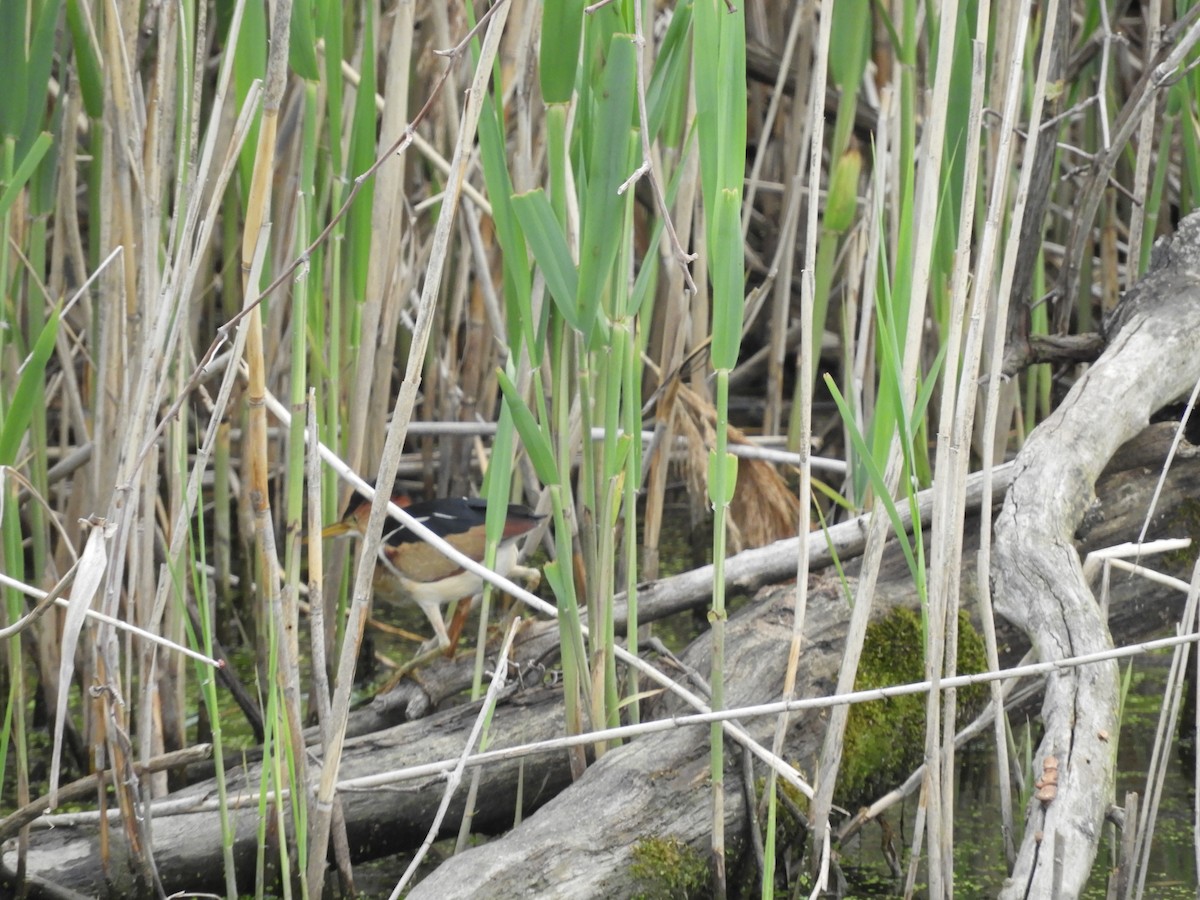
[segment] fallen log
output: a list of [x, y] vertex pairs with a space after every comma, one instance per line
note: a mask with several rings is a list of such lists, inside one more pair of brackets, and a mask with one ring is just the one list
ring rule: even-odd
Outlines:
[[[134, 880], [136, 869], [118, 829], [109, 828], [109, 865], [102, 864], [98, 815], [86, 813], [48, 818], [54, 828], [33, 832], [26, 871], [83, 896], [120, 898], [143, 895], [145, 887]], [[214, 781], [205, 781], [154, 803], [152, 842], [158, 872], [166, 891], [224, 891], [220, 825]], [[348, 791], [341, 795], [349, 840], [356, 860], [377, 858], [417, 846], [424, 838], [438, 804], [445, 776], [436, 774], [394, 786]], [[479, 707], [472, 703], [372, 735], [347, 740], [341, 774], [346, 781], [384, 771], [457, 758]], [[552, 739], [562, 733], [561, 691], [550, 688], [532, 688], [510, 696], [493, 721], [494, 748]], [[258, 806], [260, 765], [230, 768], [227, 775], [231, 802], [240, 805], [229, 813], [235, 833], [234, 850], [239, 886], [244, 892], [253, 886], [260, 817]], [[511, 826], [518, 812], [516, 801], [521, 762], [513, 760], [489, 765], [482, 772], [479, 793], [484, 799], [474, 818], [479, 833], [495, 833]], [[521, 814], [528, 814], [559, 792], [570, 780], [565, 754], [526, 767]], [[448, 820], [455, 829], [465, 807], [462, 794], [454, 799]], [[11, 870], [15, 868], [15, 856], [6, 844], [3, 862]], [[268, 844], [279, 839], [268, 829]], [[268, 862], [278, 851], [267, 849]]]
[[[708, 841], [710, 799], [707, 786], [708, 728], [691, 727], [644, 737], [607, 753], [572, 786], [565, 751], [538, 754], [524, 761], [524, 822], [497, 840], [445, 862], [411, 896], [527, 896], [550, 886], [561, 896], [622, 896], [636, 890], [629, 866], [634, 848], [642, 837], [673, 836], [702, 852]], [[166, 890], [223, 890], [220, 830], [213, 783], [206, 780], [155, 804], [172, 804], [175, 815], [156, 814], [152, 830], [155, 859]], [[340, 791], [355, 861], [415, 848], [429, 827], [445, 780], [433, 773], [392, 785]], [[763, 593], [729, 621], [727, 695], [732, 706], [777, 700], [791, 625], [791, 589], [785, 587]], [[110, 831], [113, 861], [106, 873], [101, 863], [97, 816], [55, 817], [53, 829], [34, 829], [27, 865], [29, 874], [84, 896], [128, 896], [131, 888], [116, 830]], [[342, 773], [347, 781], [399, 768], [455, 759], [478, 708], [469, 704], [348, 741]], [[836, 577], [817, 574], [813, 579], [799, 696], [820, 697], [832, 691], [848, 612]], [[1140, 467], [1106, 476], [1097, 491], [1102, 500], [1090, 508], [1082, 551], [1136, 537], [1157, 473]], [[562, 734], [562, 712], [557, 689], [538, 687], [535, 675], [531, 683], [507, 697], [492, 720], [493, 747], [509, 747]], [[1167, 621], [1178, 601], [1167, 589], [1118, 578], [1110, 607], [1114, 631], [1136, 639]], [[486, 764], [475, 809], [474, 830], [484, 835], [505, 832], [517, 817], [516, 799], [522, 766], [515, 759]], [[257, 764], [230, 771], [231, 787], [254, 800], [249, 809], [234, 811], [239, 886], [252, 885], [257, 836]], [[1189, 460], [1170, 472], [1152, 537], [1172, 536], [1170, 511], [1200, 492], [1200, 460]], [[915, 597], [900, 553], [886, 553], [877, 604], [880, 616], [898, 605], [914, 606]], [[822, 731], [820, 712], [793, 715], [785, 757], [806, 766], [815, 755]], [[741, 755], [729, 753], [727, 833], [733, 838], [747, 834], [746, 804], [740, 785]], [[556, 629], [549, 623], [530, 623], [523, 655], [540, 656]], [[703, 635], [682, 658], [697, 671], [707, 672], [708, 637]], [[963, 597], [968, 606], [975, 595], [972, 540], [965, 549]], [[465, 804], [461, 796], [454, 799], [442, 835], [456, 834]], [[768, 740], [774, 718], [742, 721], [759, 740]], [[642, 717], [690, 712], [666, 700]], [[1004, 633], [1010, 659], [1023, 652], [1018, 632]], [[4, 861], [11, 869], [15, 858], [6, 845]], [[968, 533], [977, 532], [978, 522], [968, 519]]]
[[[500, 898], [537, 896], [552, 886], [556, 898], [625, 897], [643, 889], [631, 871], [635, 847], [646, 837], [671, 837], [703, 853], [710, 837], [707, 730], [690, 729], [624, 746], [606, 755], [579, 780], [523, 824], [501, 838], [449, 859], [409, 894], [412, 899], [486, 896]], [[791, 626], [791, 588], [768, 590], [729, 622], [729, 705], [766, 702], [778, 698]], [[849, 614], [836, 577], [817, 575], [810, 591], [807, 638], [797, 681], [802, 698], [832, 693]], [[1135, 537], [1156, 477], [1152, 470], [1115, 473], [1101, 488], [1101, 499], [1092, 512], [1107, 525], [1079, 548], [1084, 552]], [[1182, 606], [1182, 595], [1133, 579], [1117, 579], [1109, 610], [1125, 625], [1128, 640], [1137, 640], [1163, 627]], [[898, 605], [915, 606], [915, 595], [901, 554], [886, 553], [873, 615], [884, 616]], [[817, 756], [823, 731], [821, 712], [809, 711], [792, 716], [785, 756], [807, 767]], [[1171, 472], [1160, 500], [1163, 516], [1150, 538], [1170, 536], [1162, 531], [1173, 511], [1200, 487], [1200, 461], [1190, 460]], [[727, 753], [726, 835], [744, 837], [749, 820], [739, 784], [740, 756]], [[972, 605], [977, 594], [974, 578], [977, 538], [969, 539], [964, 549], [963, 605]], [[701, 672], [707, 672], [707, 638], [701, 638], [689, 651], [684, 661]], [[1001, 634], [1010, 662], [1023, 654], [1027, 646], [1011, 628]], [[752, 735], [766, 741], [775, 719], [742, 722]], [[968, 519], [968, 534], [978, 534], [978, 523]]]

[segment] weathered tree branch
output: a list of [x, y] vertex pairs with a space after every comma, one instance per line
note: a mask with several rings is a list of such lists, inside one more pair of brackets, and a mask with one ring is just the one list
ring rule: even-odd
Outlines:
[[[997, 611], [1024, 630], [1044, 661], [1111, 648], [1109, 629], [1084, 578], [1073, 538], [1093, 502], [1096, 480], [1122, 444], [1144, 429], [1152, 413], [1190, 391], [1200, 375], [1200, 216], [1194, 214], [1183, 221], [1173, 239], [1156, 247], [1149, 274], [1131, 290], [1114, 317], [1109, 348], [1073, 388], [1059, 408], [1032, 433], [1016, 461], [1017, 473], [996, 523], [996, 545], [992, 567]], [[1057, 757], [1059, 776], [1057, 798], [1046, 804], [1033, 799], [1016, 868], [1004, 897], [1078, 895], [1092, 867], [1106, 809], [1113, 796], [1114, 765], [1112, 736], [1117, 733], [1118, 666], [1112, 662], [1059, 673], [1048, 681], [1043, 713], [1046, 731], [1036, 761]], [[1061, 883], [1054, 885], [1056, 863], [1061, 865]]]
[[1006, 377], [1012, 377], [1032, 365], [1043, 363], [1059, 364], [1068, 363], [1091, 362], [1098, 358], [1105, 345], [1103, 336], [1095, 332], [1077, 335], [1034, 335], [1014, 341], [1007, 346], [1001, 372]]

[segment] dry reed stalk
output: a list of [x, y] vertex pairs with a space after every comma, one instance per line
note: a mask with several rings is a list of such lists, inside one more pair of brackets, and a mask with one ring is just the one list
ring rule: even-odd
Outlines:
[[[456, 143], [450, 182], [435, 232], [430, 264], [427, 269], [405, 377], [397, 395], [377, 475], [380, 485], [393, 482], [408, 422], [412, 414], [432, 324], [450, 230], [480, 112], [482, 93], [509, 12], [506, 2], [492, 7], [479, 25], [488, 25]], [[356, 649], [360, 643], [370, 598], [375, 555], [381, 542], [387, 492], [380, 492], [373, 501], [354, 582], [353, 601], [346, 629], [348, 646], [343, 648], [333, 702], [333, 728], [322, 763], [320, 781], [316, 795], [316, 811], [310, 831], [308, 882], [315, 898], [320, 900], [334, 794], [349, 709]], [[452, 60], [459, 58], [473, 34], [456, 44]]]
[[[379, 444], [365, 445], [366, 436], [378, 434], [368, 424], [383, 408], [375, 397], [387, 398], [391, 377], [380, 380], [376, 365], [377, 336], [395, 332], [380, 330], [384, 307], [402, 303], [407, 279], [401, 275], [402, 245], [404, 238], [404, 192], [405, 158], [380, 168], [375, 180], [375, 201], [372, 209], [370, 259], [367, 272], [366, 292], [360, 308], [362, 340], [352, 376], [351, 396], [359, 400], [349, 405], [347, 458], [356, 470], [361, 470], [365, 454], [375, 458], [381, 448]], [[404, 2], [397, 5], [393, 19], [384, 94], [388, 101], [382, 105], [378, 146], [380, 153], [402, 138], [409, 119], [408, 97], [415, 27], [413, 2]], [[385, 371], [390, 375], [391, 359], [384, 357]]]
[[[903, 331], [905, 343], [901, 354], [902, 366], [898, 381], [902, 410], [913, 409], [932, 256], [932, 230], [921, 228], [916, 232], [907, 323]], [[839, 691], [853, 684], [871, 603], [885, 533], [883, 500], [877, 499], [860, 581], [847, 638], [847, 651], [839, 677]], [[931, 117], [924, 133], [916, 194], [918, 202], [913, 221], [933, 221], [937, 207], [938, 179], [942, 158], [946, 108], [935, 100], [930, 107]], [[813, 821], [818, 835], [825, 829], [840, 760], [846, 716], [844, 710], [835, 710], [831, 717], [821, 757], [819, 787], [813, 810]], [[894, 493], [901, 473], [902, 459], [899, 433], [893, 431], [884, 481], [886, 491]], [[935, 94], [945, 97], [950, 78], [949, 49], [941, 43], [945, 57], [940, 59], [935, 78]], [[930, 888], [932, 896], [942, 896], [941, 854], [931, 848], [930, 865]], [[943, 13], [942, 29], [952, 34], [957, 21], [955, 10]], [[937, 781], [930, 781], [931, 789], [938, 790]], [[815, 240], [810, 218], [810, 240]], [[930, 803], [941, 804], [936, 795]]]
[[[928, 596], [928, 604], [925, 658], [926, 675], [934, 687], [929, 696], [926, 712], [926, 744], [927, 778], [923, 792], [928, 798], [930, 836], [928, 862], [930, 897], [950, 896], [953, 892], [952, 838], [953, 818], [952, 794], [941, 780], [941, 706], [937, 691], [946, 656], [956, 658], [955, 646], [946, 647], [947, 620], [952, 616], [957, 621], [957, 610], [948, 611], [945, 597], [931, 591]], [[919, 199], [915, 221], [933, 220], [941, 188], [941, 169], [948, 117], [947, 104], [952, 76], [953, 45], [957, 27], [957, 10], [946, 7], [939, 19], [939, 51], [929, 119], [924, 134], [917, 191]], [[915, 391], [921, 327], [932, 268], [933, 229], [918, 228], [913, 273], [914, 290], [908, 330], [909, 345], [905, 349], [905, 369], [900, 388], [904, 399], [902, 410], [911, 409]], [[954, 485], [960, 496], [966, 490], [964, 481]]]
[[[992, 277], [980, 278], [979, 272], [992, 272], [1000, 238], [999, 212], [1007, 203], [997, 184], [997, 189], [984, 227], [983, 246], [974, 276], [973, 323], [964, 356], [970, 371], [976, 371], [985, 357], [990, 358], [991, 373], [989, 377], [981, 449], [983, 471], [990, 474], [993, 464], [993, 449], [1001, 438], [996, 432], [1001, 392], [999, 374], [1003, 353], [1003, 330], [996, 326], [991, 348], [985, 346], [983, 327], [985, 312], [996, 322], [1006, 321], [1018, 248], [1016, 240], [1011, 238], [1005, 249], [1000, 285], [993, 296], [985, 292], [992, 281]], [[991, 529], [988, 521], [981, 530], [978, 560], [979, 572], [986, 574], [979, 588], [986, 651], [990, 666], [998, 663], [988, 570], [990, 563]], [[1052, 34], [1044, 40], [1030, 116], [1031, 130], [1040, 126], [1042, 106], [1046, 99], [1047, 77], [1055, 49], [1055, 41]], [[977, 392], [975, 381], [964, 379], [956, 420], [954, 446], [961, 446], [971, 432]], [[1022, 167], [1015, 203], [1013, 233], [1018, 235], [1033, 175], [1035, 144], [1028, 147]], [[1010, 792], [1006, 792], [1001, 802], [1001, 816], [1010, 861], [1015, 858], [1015, 831]], [[1015, 110], [1023, 81], [1018, 66], [1014, 64], [1010, 72], [1005, 110], [1006, 121], [1010, 121], [1009, 110]], [[1010, 142], [1002, 133], [998, 155], [999, 172], [1011, 171]], [[999, 760], [1007, 759], [1007, 741], [1002, 721], [998, 718], [994, 735]], [[1029, 25], [1023, 8], [1013, 26], [1022, 35]], [[962, 533], [960, 525], [951, 548], [952, 554], [961, 554]], [[964, 457], [955, 461], [953, 472], [965, 473], [968, 460]], [[1058, 22], [1056, 0], [1050, 4], [1049, 22]], [[985, 501], [991, 501], [991, 482], [985, 473]], [[1000, 777], [1007, 782], [1008, 772], [1006, 767]], [[957, 557], [950, 558], [952, 572]]]
[[[112, 572], [103, 600], [108, 610], [166, 635], [178, 634], [170, 571], [159, 569], [156, 557], [166, 547], [167, 563], [176, 567], [183, 556], [188, 528], [195, 525], [199, 483], [210, 467], [216, 472], [212, 534], [205, 534], [208, 550], [218, 568], [223, 601], [233, 580], [229, 560], [236, 555], [228, 496], [249, 497], [249, 480], [231, 476], [229, 466], [249, 448], [266, 448], [266, 460], [277, 451], [278, 437], [255, 420], [252, 437], [221, 420], [227, 399], [209, 403], [203, 378], [183, 378], [196, 355], [195, 341], [232, 309], [221, 312], [208, 293], [223, 275], [215, 269], [232, 255], [237, 215], [234, 202], [221, 207], [226, 183], [202, 172], [231, 172], [236, 164], [237, 147], [215, 157], [236, 127], [227, 91], [232, 38], [226, 44], [213, 91], [212, 24], [205, 21], [210, 4], [197, 6], [199, 35], [182, 37], [176, 7], [155, 8], [151, 29], [138, 29], [147, 14], [128, 0], [107, 0], [87, 5], [89, 41], [103, 57], [110, 85], [103, 119], [80, 119], [84, 106], [71, 79], [61, 79], [66, 101], [58, 147], [59, 160], [45, 304], [47, 308], [83, 277], [88, 267], [111, 252], [112, 270], [101, 263], [103, 289], [65, 315], [56, 346], [58, 371], [49, 373], [45, 402], [61, 420], [50, 436], [50, 461], [75, 457], [91, 461], [76, 470], [70, 489], [51, 501], [71, 540], [48, 541], [56, 572], [67, 569], [70, 546], [83, 546], [76, 520], [107, 506], [118, 529], [111, 550]], [[326, 415], [321, 428], [341, 432], [364, 448], [360, 456], [374, 458], [381, 447], [393, 380], [395, 340], [413, 306], [413, 284], [432, 253], [432, 223], [423, 212], [442, 200], [433, 187], [410, 209], [405, 200], [452, 170], [445, 156], [453, 138], [461, 104], [454, 96], [438, 98], [426, 136], [413, 135], [413, 141], [429, 164], [428, 170], [406, 166], [387, 164], [379, 174], [369, 266], [370, 280], [383, 286], [368, 288], [362, 354], [342, 371], [355, 371], [353, 385], [365, 385], [370, 399], [359, 405], [360, 388], [339, 382], [339, 372], [317, 385]], [[777, 420], [782, 402], [782, 355], [793, 293], [791, 232], [809, 193], [791, 176], [812, 160], [805, 156], [819, 111], [801, 114], [810, 92], [803, 72], [791, 73], [784, 63], [772, 75], [777, 93], [768, 97], [765, 79], [750, 86], [751, 113], [764, 121], [758, 130], [750, 194], [742, 214], [749, 227], [748, 263], [755, 274], [766, 270], [772, 285], [768, 386], [767, 425]], [[494, 407], [495, 389], [491, 378], [494, 341], [504, 333], [501, 291], [491, 267], [496, 257], [488, 249], [489, 222], [471, 211], [459, 224], [460, 242], [447, 250], [450, 275], [440, 280], [448, 299], [435, 327], [446, 339], [434, 335], [423, 378], [428, 391], [422, 413], [438, 408], [456, 418], [471, 419], [473, 409], [484, 416]], [[1096, 41], [1077, 50], [1064, 89], [1072, 91], [1081, 69], [1098, 58], [1101, 84], [1091, 98], [1083, 98], [1053, 130], [1062, 143], [1087, 147], [1089, 120], [1100, 119], [1096, 127], [1108, 133], [1112, 152], [1101, 158], [1102, 168], [1114, 162], [1123, 136], [1139, 132], [1134, 185], [1148, 183], [1152, 161], [1152, 88], [1160, 83], [1151, 68], [1165, 60], [1178, 39], [1192, 40], [1194, 19], [1185, 19], [1166, 35], [1165, 52], [1154, 54], [1159, 35], [1143, 23], [1132, 29], [1128, 14], [1104, 23]], [[185, 671], [177, 659], [146, 651], [139, 641], [104, 634], [86, 653], [101, 653], [101, 660], [83, 659], [76, 677], [91, 685], [97, 666], [104, 671], [121, 700], [133, 700], [127, 708], [115, 700], [85, 711], [84, 742], [106, 734], [116, 755], [125, 732], [142, 759], [181, 739], [181, 693]], [[544, 169], [545, 153], [532, 57], [537, 54], [532, 40], [541, 11], [537, 2], [513, 0], [509, 30], [498, 51], [504, 86], [511, 171], [517, 192], [534, 187]], [[407, 78], [430, 72], [429, 55], [412, 60], [412, 41], [423, 32], [431, 44], [461, 29], [457, 7], [431, 8], [417, 30], [413, 3], [399, 3], [396, 15], [383, 21], [374, 47], [365, 46], [365, 30], [347, 37], [347, 54], [360, 58], [340, 60], [342, 71], [352, 73], [369, 52], [388, 56], [387, 84], [374, 102], [383, 114], [379, 150], [390, 147], [388, 135], [401, 139], [401, 100], [407, 96]], [[860, 417], [872, 415], [876, 348], [870, 335], [876, 319], [871, 295], [882, 269], [879, 259], [892, 260], [899, 242], [895, 220], [873, 212], [862, 217], [863, 227], [839, 271], [847, 271], [847, 317], [867, 339], [845, 342], [846, 365], [864, 386], [854, 405]], [[654, 333], [644, 353], [669, 373], [707, 337], [703, 304], [684, 293], [682, 272], [669, 263], [656, 292]], [[1131, 278], [1137, 265], [1121, 270], [1122, 217], [1131, 221], [1131, 258], [1138, 250], [1137, 233], [1154, 230], [1153, 207], [1131, 206], [1123, 194], [1116, 191], [1099, 196], [1105, 203], [1097, 268], [1110, 295], [1121, 277]], [[798, 23], [816, 4], [769, 4], [753, 0], [746, 8], [747, 31], [783, 58], [792, 46], [804, 61], [813, 56], [813, 37]], [[262, 326], [265, 332], [254, 389], [277, 387], [287, 376], [292, 350], [269, 336], [305, 325], [294, 321], [288, 303], [271, 303]], [[678, 160], [681, 151], [664, 143], [645, 154], [656, 171], [669, 173], [683, 166], [671, 218], [680, 226], [680, 245], [689, 246], [695, 212], [695, 154]], [[955, 500], [948, 494], [938, 520], [950, 526], [934, 538], [936, 593], [947, 598], [946, 622], [953, 622], [955, 545], [962, 537], [954, 534]], [[902, 156], [883, 137], [877, 142], [878, 162], [870, 173], [872, 196], [879, 198], [877, 210], [884, 210], [884, 197], [890, 193], [893, 209], [899, 201]], [[654, 572], [654, 549], [669, 458], [661, 452], [651, 461], [644, 572]], [[280, 272], [288, 254], [297, 203], [287, 195], [269, 205], [277, 229], [263, 266]], [[1020, 64], [1013, 38], [1022, 23], [1003, 10], [984, 53], [993, 51], [992, 71], [1005, 72]], [[59, 651], [52, 628], [37, 628], [37, 664], [43, 683], [51, 692], [68, 687], [58, 684]], [[999, 239], [971, 225], [969, 218], [957, 222], [962, 242], [951, 298], [961, 297], [969, 246]], [[34, 202], [23, 195], [13, 208], [13, 243], [23, 245], [36, 230]], [[300, 162], [296, 142], [284, 141], [273, 167], [277, 185], [295, 177]], [[284, 94], [279, 111], [279, 132], [285, 134], [299, 120], [303, 90]], [[457, 476], [461, 459], [446, 443], [428, 465], [439, 466], [444, 486]], [[995, 181], [1005, 175], [999, 130], [991, 130], [985, 160]], [[1054, 248], [1067, 236], [1067, 224], [1052, 216], [1047, 227], [1047, 251], [1056, 265], [1062, 254]], [[963, 441], [936, 465], [939, 478], [967, 463], [967, 443]], [[892, 38], [880, 31], [876, 38], [877, 83], [889, 81], [887, 44]], [[343, 268], [330, 265], [322, 271], [326, 287], [341, 311]], [[901, 112], [885, 98], [880, 134], [900, 132]], [[1004, 394], [993, 421], [1005, 422], [1022, 397], [1014, 388]], [[1125, 32], [1149, 76], [1135, 85], [1139, 67], [1127, 64], [1134, 56], [1111, 38]], [[186, 77], [187, 66], [176, 48], [194, 39], [195, 53], [191, 78], [176, 92], [174, 82]], [[1171, 184], [1187, 175], [1176, 163], [1182, 154], [1166, 142], [1160, 157], [1170, 165]], [[1108, 124], [1109, 111], [1102, 108], [1106, 97], [1132, 97], [1119, 119]], [[467, 182], [460, 188], [485, 217], [492, 213], [490, 201]], [[695, 440], [704, 442], [707, 417], [695, 407], [688, 415]], [[770, 241], [777, 226], [783, 236], [774, 259], [762, 255], [762, 240]], [[96, 180], [91, 187], [77, 176], [96, 152]], [[666, 236], [654, 250], [664, 265], [674, 257]], [[993, 79], [992, 105], [998, 109], [1003, 101], [1004, 79]], [[223, 214], [231, 224], [217, 243], [210, 239]], [[1052, 214], [1069, 189], [1068, 179], [1054, 190]], [[787, 126], [770, 127], [773, 112], [792, 113]], [[913, 65], [918, 83], [931, 61], [919, 55]], [[41, 278], [34, 254], [24, 254], [22, 265]], [[327, 187], [316, 189], [321, 203], [341, 195]], [[942, 742], [943, 778], [949, 774], [950, 748]], [[521, 361], [517, 383], [528, 384], [528, 361]], [[1004, 448], [1008, 429], [1001, 429], [991, 452]], [[645, 63], [654, 62], [653, 38], [645, 50]], [[274, 472], [265, 486], [275, 492], [280, 481]], [[223, 299], [236, 305], [237, 290], [228, 289]], [[347, 418], [337, 415], [338, 402], [350, 407]], [[943, 722], [952, 720], [949, 704], [940, 712]], [[999, 214], [1008, 218], [1012, 203], [1003, 202]], [[245, 538], [252, 524], [247, 515], [240, 533]], [[212, 115], [201, 125], [201, 109], [212, 108]], [[92, 210], [81, 208], [80, 196], [91, 200]], [[453, 77], [460, 78], [466, 68], [456, 63]], [[11, 360], [3, 360], [6, 378], [12, 373]], [[959, 352], [952, 343], [946, 357], [953, 360]], [[347, 16], [347, 23], [362, 26], [364, 20]], [[1081, 264], [1086, 267], [1094, 253], [1088, 249]], [[826, 176], [817, 163], [816, 183]], [[977, 151], [968, 148], [965, 155], [973, 161]], [[692, 373], [702, 383], [702, 366]], [[216, 433], [199, 436], [217, 423]], [[208, 365], [212, 356], [202, 355], [201, 365]], [[184, 407], [197, 399], [196, 412]], [[179, 463], [194, 451], [196, 460]], [[958, 336], [959, 327], [951, 324], [950, 334]], [[259, 497], [269, 496], [259, 482]], [[643, 201], [638, 214], [651, 207]], [[233, 328], [221, 331], [223, 341]], [[1081, 263], [1075, 256], [1067, 266]], [[790, 21], [787, 13], [800, 10]]]

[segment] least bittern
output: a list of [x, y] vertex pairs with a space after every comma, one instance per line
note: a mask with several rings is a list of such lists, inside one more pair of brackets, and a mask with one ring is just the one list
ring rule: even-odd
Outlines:
[[[388, 518], [384, 526], [384, 538], [373, 579], [375, 597], [392, 604], [413, 603], [420, 607], [434, 629], [437, 648], [453, 654], [469, 604], [465, 604], [448, 631], [441, 609], [451, 602], [470, 599], [483, 590], [483, 579], [448, 558], [405, 525]], [[478, 562], [483, 562], [486, 546], [485, 526], [487, 503], [481, 498], [450, 498], [407, 504], [407, 498], [397, 496], [392, 498], [413, 517], [465, 555]], [[533, 581], [540, 579], [538, 571], [518, 566], [516, 540], [534, 528], [543, 517], [522, 505], [510, 504], [501, 540], [496, 552], [494, 571], [503, 576]], [[341, 521], [324, 529], [323, 537], [353, 533], [365, 535], [370, 512], [370, 503], [360, 495], [354, 495]]]

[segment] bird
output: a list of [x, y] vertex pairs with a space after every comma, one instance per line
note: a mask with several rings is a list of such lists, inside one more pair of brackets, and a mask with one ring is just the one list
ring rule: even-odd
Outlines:
[[[414, 603], [422, 610], [435, 632], [434, 643], [421, 648], [420, 656], [429, 648], [453, 655], [469, 604], [463, 608], [448, 630], [441, 608], [456, 601], [472, 598], [483, 590], [483, 578], [455, 563], [405, 525], [389, 518], [385, 521], [383, 540], [373, 579], [373, 592], [378, 599], [391, 604]], [[487, 503], [483, 498], [445, 498], [409, 503], [407, 496], [397, 493], [391, 498], [414, 518], [465, 555], [482, 564], [486, 547], [485, 530]], [[496, 552], [494, 570], [502, 576], [534, 583], [541, 581], [539, 571], [517, 565], [517, 539], [533, 530], [545, 517], [522, 505], [509, 503], [500, 543]], [[365, 497], [355, 494], [341, 520], [323, 529], [323, 538], [351, 534], [365, 536], [371, 505]]]

